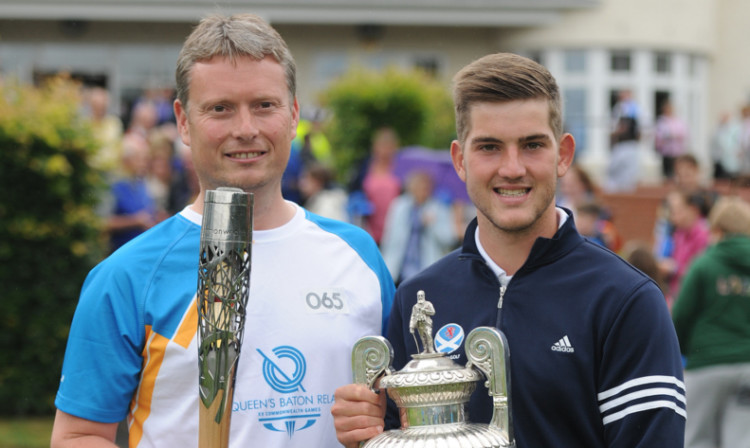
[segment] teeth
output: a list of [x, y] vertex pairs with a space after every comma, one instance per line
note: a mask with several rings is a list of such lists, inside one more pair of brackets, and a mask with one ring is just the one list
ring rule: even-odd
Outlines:
[[499, 188], [496, 190], [500, 195], [505, 196], [519, 197], [525, 195], [527, 191], [526, 189], [503, 189]]
[[262, 153], [258, 152], [250, 152], [248, 153], [240, 153], [230, 154], [229, 156], [230, 158], [241, 159], [246, 159], [256, 157], [260, 155]]

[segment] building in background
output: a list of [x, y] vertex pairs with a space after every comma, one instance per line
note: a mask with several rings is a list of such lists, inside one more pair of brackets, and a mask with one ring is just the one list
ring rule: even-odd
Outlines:
[[644, 133], [640, 161], [646, 181], [660, 181], [660, 162], [653, 151], [649, 132], [662, 102], [668, 98], [690, 129], [690, 149], [706, 167], [710, 166], [708, 145], [711, 129], [722, 111], [734, 112], [750, 100], [750, 60], [746, 56], [750, 35], [745, 30], [746, 17], [750, 17], [750, 2], [743, 0], [693, 0], [689, 1], [607, 0], [322, 0], [68, 0], [4, 0], [0, 12], [0, 74], [31, 82], [63, 70], [90, 83], [105, 86], [112, 94], [114, 111], [123, 114], [144, 89], [168, 89], [173, 86], [176, 57], [185, 37], [200, 17], [212, 12], [253, 12], [265, 18], [284, 36], [297, 60], [299, 73], [299, 96], [302, 112], [316, 109], [317, 93], [353, 64], [378, 69], [388, 66], [421, 67], [447, 83], [463, 65], [490, 52], [510, 51], [530, 56], [547, 66], [558, 80], [563, 92], [565, 124], [578, 141], [578, 160], [595, 174], [604, 172], [609, 154], [609, 135], [614, 104], [621, 90], [630, 90], [641, 111]]

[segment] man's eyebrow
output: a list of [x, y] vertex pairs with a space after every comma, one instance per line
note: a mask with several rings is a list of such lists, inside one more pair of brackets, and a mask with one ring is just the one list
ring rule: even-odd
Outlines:
[[480, 136], [473, 138], [471, 141], [472, 144], [480, 144], [493, 143], [495, 144], [504, 142], [502, 140], [495, 137], [489, 136]]
[[538, 141], [542, 140], [549, 141], [551, 140], [549, 136], [546, 134], [534, 134], [532, 135], [526, 136], [519, 138], [519, 142], [523, 143], [525, 142], [534, 141]]
[[[505, 142], [503, 140], [492, 136], [479, 136], [471, 139], [471, 144], [475, 145], [488, 144], [501, 144]], [[526, 143], [532, 141], [551, 141], [551, 137], [547, 134], [541, 133], [520, 137], [518, 140], [519, 143]]]

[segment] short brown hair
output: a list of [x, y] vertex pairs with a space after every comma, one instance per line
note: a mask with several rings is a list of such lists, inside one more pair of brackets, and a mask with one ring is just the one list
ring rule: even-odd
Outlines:
[[227, 17], [215, 14], [205, 17], [187, 38], [178, 56], [176, 72], [176, 94], [183, 107], [187, 108], [189, 94], [190, 72], [196, 62], [207, 61], [216, 56], [225, 57], [234, 62], [238, 57], [247, 56], [260, 60], [270, 55], [284, 68], [289, 95], [293, 99], [296, 94], [296, 64], [284, 40], [271, 26], [258, 16], [251, 14], [238, 14]]
[[674, 164], [683, 163], [692, 167], [698, 169], [700, 168], [699, 163], [696, 157], [692, 154], [681, 154], [675, 158]]
[[453, 96], [455, 108], [457, 138], [463, 143], [468, 133], [471, 108], [474, 104], [534, 99], [547, 99], [549, 106], [549, 124], [556, 138], [560, 138], [563, 133], [561, 102], [558, 86], [554, 78], [546, 68], [530, 59], [511, 53], [498, 53], [485, 56], [471, 63], [458, 72], [454, 79]]

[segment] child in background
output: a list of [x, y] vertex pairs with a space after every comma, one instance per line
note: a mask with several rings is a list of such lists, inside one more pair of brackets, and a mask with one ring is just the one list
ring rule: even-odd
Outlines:
[[603, 246], [611, 250], [616, 252], [620, 250], [622, 246], [622, 242], [621, 238], [612, 222], [608, 217], [606, 211], [602, 206], [595, 202], [587, 202], [580, 205], [576, 211], [576, 226], [579, 232], [582, 235]]

